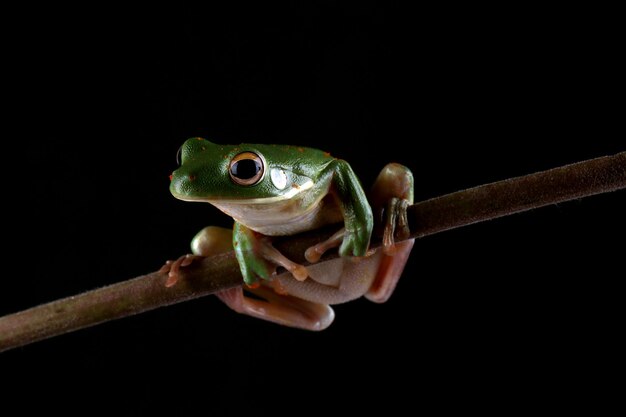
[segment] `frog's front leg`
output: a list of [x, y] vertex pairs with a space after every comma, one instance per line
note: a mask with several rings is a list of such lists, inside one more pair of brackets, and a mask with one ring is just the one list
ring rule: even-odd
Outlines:
[[371, 254], [368, 250], [373, 226], [373, 218], [372, 211], [358, 179], [349, 164], [342, 160], [337, 160], [327, 168], [332, 174], [332, 186], [330, 191], [336, 198], [337, 203], [344, 219], [344, 227], [327, 240], [307, 249], [305, 256], [309, 262], [316, 263], [327, 250], [338, 247], [340, 256], [364, 257]]
[[[280, 288], [273, 288], [278, 283], [268, 282], [267, 284], [263, 283], [254, 288], [246, 286], [245, 290], [241, 287], [237, 287], [216, 293], [217, 297], [236, 312], [280, 324], [295, 327], [311, 330], [322, 330], [329, 326], [334, 318], [334, 311], [327, 305], [304, 300], [281, 293]], [[255, 245], [264, 245], [264, 243], [246, 241], [250, 230], [242, 230], [240, 225], [235, 227], [235, 234], [232, 230], [216, 227], [208, 227], [199, 232], [192, 241], [192, 249], [195, 256], [211, 256], [231, 250], [233, 241], [238, 242], [237, 247]], [[246, 266], [248, 272], [257, 271], [264, 273], [269, 272], [274, 266], [265, 264], [262, 258], [251, 261], [246, 257]], [[238, 249], [245, 256], [257, 257], [257, 255]], [[246, 297], [245, 292], [253, 293], [257, 298]], [[262, 250], [271, 252], [275, 248]]]
[[244, 281], [249, 286], [254, 286], [258, 285], [258, 278], [269, 280], [271, 276], [275, 271], [277, 265], [283, 267], [293, 275], [297, 280], [302, 281], [307, 278], [308, 273], [305, 267], [290, 260], [272, 246], [270, 238], [248, 228], [240, 223], [236, 222], [233, 231], [233, 246], [241, 271]]

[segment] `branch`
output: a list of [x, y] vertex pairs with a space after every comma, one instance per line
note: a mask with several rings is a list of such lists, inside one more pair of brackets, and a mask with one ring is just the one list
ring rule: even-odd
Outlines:
[[[175, 287], [168, 288], [164, 285], [167, 275], [157, 271], [129, 280], [52, 302], [0, 318], [0, 352], [101, 323], [207, 295], [242, 284], [242, 278], [233, 251], [219, 255], [205, 258], [181, 270], [181, 278]], [[435, 198], [415, 204], [408, 209], [409, 219], [412, 232], [411, 237], [419, 238], [459, 227], [548, 205], [626, 188], [626, 151], [615, 155], [597, 158], [537, 173], [480, 186]], [[331, 227], [277, 240], [275, 246], [294, 261], [306, 264], [303, 255], [306, 248], [329, 237], [334, 232]], [[330, 252], [323, 257], [322, 262], [337, 256], [336, 252]], [[380, 240], [373, 239], [371, 247], [380, 247]]]
[[422, 237], [463, 226], [525, 211], [532, 209], [626, 188], [626, 152], [621, 152], [613, 156], [607, 156], [584, 161], [524, 176], [513, 178], [460, 191], [418, 203], [410, 208], [412, 212], [409, 218], [414, 237]]

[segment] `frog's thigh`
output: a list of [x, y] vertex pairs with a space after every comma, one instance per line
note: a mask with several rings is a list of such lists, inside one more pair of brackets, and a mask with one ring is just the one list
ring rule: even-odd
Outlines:
[[289, 274], [280, 274], [275, 279], [281, 289], [292, 296], [313, 302], [333, 305], [347, 302], [363, 296], [369, 289], [375, 280], [379, 267], [382, 251], [378, 251], [371, 256], [358, 258], [342, 257], [307, 266], [311, 276], [305, 282], [299, 282]]
[[397, 163], [388, 163], [381, 171], [375, 181], [369, 194], [369, 198], [375, 210], [385, 207], [388, 201], [393, 198], [403, 199], [412, 204], [414, 197], [414, 179], [410, 170], [406, 167]]
[[239, 287], [217, 293], [216, 294], [224, 303], [237, 312], [286, 326], [294, 327], [316, 331], [322, 330], [328, 327], [334, 319], [334, 312], [330, 306], [304, 300], [291, 296], [278, 294], [272, 289], [262, 285], [255, 289], [245, 289], [264, 300], [244, 296], [243, 288]]

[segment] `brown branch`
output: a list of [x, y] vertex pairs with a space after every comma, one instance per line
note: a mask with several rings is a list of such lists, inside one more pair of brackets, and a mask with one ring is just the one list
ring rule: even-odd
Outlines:
[[411, 228], [415, 237], [422, 237], [455, 228], [545, 206], [626, 188], [626, 152], [621, 152], [613, 156], [600, 157], [524, 176], [509, 179], [445, 195], [416, 204], [411, 208], [413, 213], [408, 220], [414, 221]]
[[[241, 285], [241, 277], [233, 251], [220, 255], [206, 258], [182, 269], [180, 282], [170, 289], [163, 286], [167, 275], [156, 272], [39, 306], [0, 318], [0, 352], [48, 338], [116, 319], [211, 294], [217, 291]], [[453, 193], [418, 203], [409, 208], [409, 219], [413, 237], [422, 237], [467, 225], [548, 205], [626, 188], [626, 151], [612, 156], [602, 157], [520, 177], [505, 180]], [[304, 263], [303, 254], [306, 248], [330, 236], [332, 229], [324, 229], [284, 238], [276, 242], [276, 246], [293, 260]], [[329, 253], [322, 260], [337, 257], [336, 253]], [[381, 243], [375, 239], [371, 245], [376, 248]]]

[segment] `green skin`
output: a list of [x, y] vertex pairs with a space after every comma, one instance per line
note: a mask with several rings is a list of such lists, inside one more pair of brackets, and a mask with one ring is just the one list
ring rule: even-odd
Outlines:
[[[311, 229], [343, 219], [345, 232], [339, 251], [340, 256], [364, 256], [368, 248], [373, 224], [372, 211], [358, 179], [347, 162], [316, 149], [283, 145], [245, 144], [235, 145], [219, 145], [200, 138], [190, 138], [181, 147], [181, 166], [172, 173], [170, 190], [174, 197], [187, 201], [210, 202], [234, 218], [233, 245], [245, 283], [253, 287], [260, 278], [268, 280], [276, 266], [263, 256], [260, 243], [266, 235], [288, 235]], [[250, 185], [239, 185], [230, 177], [229, 168], [231, 160], [241, 152], [252, 152], [260, 156], [264, 163], [264, 175], [257, 183]], [[283, 181], [276, 181], [276, 172]]]

